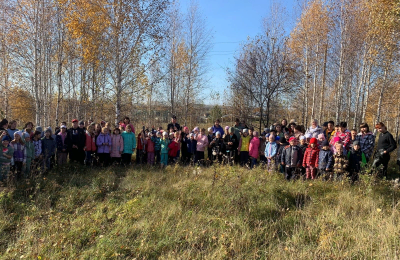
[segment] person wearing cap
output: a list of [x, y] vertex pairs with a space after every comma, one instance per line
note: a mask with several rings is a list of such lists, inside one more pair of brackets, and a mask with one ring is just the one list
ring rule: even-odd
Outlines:
[[225, 136], [224, 140], [225, 152], [229, 159], [229, 161], [231, 160], [233, 156], [235, 156], [239, 143], [238, 137], [236, 136], [234, 132], [236, 130], [232, 127], [230, 127], [228, 131], [229, 134]]
[[86, 142], [86, 138], [85, 133], [83, 129], [79, 127], [77, 119], [73, 119], [75, 120], [72, 120], [72, 127], [68, 130], [67, 134], [68, 142], [69, 148], [68, 146], [69, 158], [70, 162], [75, 162], [75, 161], [81, 164], [84, 164], [85, 157], [85, 153], [84, 149]]
[[251, 137], [249, 134], [249, 130], [247, 129], [243, 129], [243, 134], [240, 139], [239, 141], [238, 150], [239, 160], [240, 166], [244, 166], [248, 164], [249, 158], [249, 148]]
[[181, 128], [179, 124], [177, 122], [177, 117], [174, 115], [172, 115], [171, 118], [171, 123], [168, 124], [167, 128], [168, 132], [170, 129], [173, 129], [174, 132], [181, 130]]
[[360, 126], [360, 133], [357, 134], [356, 139], [359, 143], [361, 150], [365, 155], [367, 162], [369, 161], [372, 156], [375, 144], [375, 139], [376, 139], [375, 135], [371, 132], [367, 123], [361, 123]]
[[357, 141], [357, 140], [353, 142], [353, 145], [351, 149], [348, 153], [347, 156], [349, 163], [348, 172], [349, 170], [349, 175], [348, 177], [354, 182], [358, 180], [358, 175], [363, 167], [367, 164], [367, 162], [365, 154], [361, 151], [359, 141]]
[[4, 183], [6, 180], [10, 171], [11, 158], [12, 159], [13, 158], [14, 150], [12, 146], [10, 146], [11, 138], [7, 135], [6, 135], [2, 137], [2, 152], [0, 155], [0, 185], [4, 186]]
[[296, 138], [294, 137], [290, 137], [289, 140], [289, 145], [285, 146], [282, 153], [281, 160], [281, 165], [283, 165], [285, 169], [285, 177], [287, 181], [294, 179], [296, 175], [296, 169], [301, 166], [303, 157], [302, 155], [302, 151], [299, 146], [296, 145]]
[[318, 142], [316, 138], [311, 138], [309, 146], [306, 150], [306, 151], [303, 158], [303, 165], [306, 169], [306, 179], [315, 179], [318, 166], [319, 156]]
[[379, 162], [374, 165], [374, 166], [378, 167], [383, 164], [383, 169], [382, 174], [387, 177], [387, 174], [388, 164], [390, 160], [390, 153], [394, 151], [397, 147], [397, 145], [391, 133], [388, 132], [386, 126], [381, 122], [375, 126], [379, 133], [379, 137], [377, 147], [377, 151], [375, 155], [375, 157], [381, 156]]
[[321, 145], [321, 149], [319, 153], [318, 170], [318, 176], [321, 176], [326, 179], [330, 174], [330, 173], [333, 168], [333, 154], [330, 148], [328, 140], [324, 140]]

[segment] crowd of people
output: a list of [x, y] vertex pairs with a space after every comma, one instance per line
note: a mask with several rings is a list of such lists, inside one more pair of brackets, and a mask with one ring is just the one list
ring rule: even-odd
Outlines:
[[[196, 127], [191, 130], [186, 126], [182, 127], [177, 122], [176, 116], [172, 116], [171, 121], [165, 130], [161, 127], [151, 129], [144, 127], [138, 132], [132, 124], [127, 116], [114, 128], [111, 123], [103, 121], [96, 123], [91, 120], [85, 121], [72, 120], [72, 126], [68, 128], [67, 123], [63, 122], [53, 130], [50, 126], [45, 129], [30, 122], [26, 123], [22, 129], [17, 129], [17, 122], [4, 119], [0, 122], [0, 133], [3, 151], [0, 155], [0, 181], [3, 186], [6, 180], [13, 179], [29, 178], [33, 172], [50, 170], [56, 165], [60, 166], [75, 162], [82, 165], [106, 167], [110, 165], [122, 165], [127, 166], [133, 163], [132, 155], [136, 152], [135, 164], [139, 164], [164, 167], [170, 164], [179, 163], [183, 165], [237, 164], [251, 169], [261, 165], [269, 170], [278, 171], [284, 174], [286, 179], [291, 180], [303, 175], [307, 179], [314, 179], [320, 176], [327, 179], [347, 177], [356, 182], [361, 170], [369, 163], [380, 170], [386, 176], [391, 153], [397, 148], [396, 142], [383, 123], [374, 125], [379, 133], [378, 145], [375, 145], [376, 138], [366, 123], [361, 123], [359, 131], [347, 129], [347, 122], [336, 124], [332, 121], [325, 122], [321, 127], [315, 119], [308, 129], [292, 120], [289, 124], [285, 119], [265, 129], [261, 133], [237, 118], [233, 126], [222, 127], [219, 120], [215, 121], [214, 125], [208, 129]], [[400, 158], [396, 161], [400, 167]]]

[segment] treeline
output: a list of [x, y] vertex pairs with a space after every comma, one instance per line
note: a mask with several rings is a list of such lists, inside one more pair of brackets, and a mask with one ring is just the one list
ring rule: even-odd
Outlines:
[[316, 0], [308, 2], [304, 5], [295, 27], [290, 33], [284, 32], [286, 16], [284, 10], [274, 7], [270, 16], [264, 20], [264, 30], [257, 36], [248, 40], [235, 60], [235, 66], [228, 71], [232, 96], [238, 114], [246, 115], [255, 110], [261, 115], [260, 125], [271, 123], [271, 116], [277, 113], [289, 118], [294, 118], [306, 125], [314, 118], [321, 120], [347, 121], [351, 127], [358, 127], [360, 123], [366, 121], [372, 124], [383, 121], [398, 133], [400, 105], [399, 70], [399, 16], [400, 6], [398, 1], [378, 0], [345, 0], [341, 1]]

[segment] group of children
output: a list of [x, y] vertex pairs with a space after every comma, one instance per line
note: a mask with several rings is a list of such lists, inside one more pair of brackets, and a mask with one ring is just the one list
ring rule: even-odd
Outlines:
[[179, 162], [184, 165], [193, 164], [200, 164], [206, 161], [210, 163], [238, 163], [242, 166], [254, 167], [259, 164], [266, 165], [271, 171], [276, 169], [285, 174], [286, 179], [290, 180], [300, 175], [304, 175], [308, 179], [314, 179], [320, 175], [333, 179], [334, 175], [343, 176], [346, 172], [353, 181], [357, 179], [358, 173], [366, 162], [366, 155], [361, 151], [359, 141], [348, 131], [341, 131], [340, 128], [330, 131], [322, 130], [317, 124], [306, 131], [303, 127], [298, 126], [294, 123], [287, 126], [284, 122], [265, 129], [262, 135], [237, 120], [235, 126], [222, 128], [218, 119], [208, 130], [195, 127], [191, 132], [188, 127], [180, 128], [179, 124], [173, 123], [170, 129], [164, 131], [161, 126], [156, 130], [149, 130], [144, 127], [136, 137], [135, 129], [127, 116], [116, 128], [112, 129], [110, 124], [103, 121], [98, 124], [90, 121], [85, 122], [74, 119], [71, 128], [67, 129], [66, 122], [62, 122], [54, 133], [49, 126], [44, 132], [41, 127], [34, 128], [33, 122], [28, 122], [21, 131], [16, 128], [16, 121], [10, 121], [4, 120], [0, 122], [0, 127], [3, 152], [0, 156], [0, 182], [4, 181], [11, 170], [17, 178], [30, 176], [31, 171], [37, 169], [51, 169], [55, 164], [60, 165], [67, 163], [67, 159], [90, 166], [94, 165], [105, 166], [112, 164], [130, 165], [132, 161], [132, 156], [136, 149], [136, 164], [144, 164], [165, 166], [169, 164]]

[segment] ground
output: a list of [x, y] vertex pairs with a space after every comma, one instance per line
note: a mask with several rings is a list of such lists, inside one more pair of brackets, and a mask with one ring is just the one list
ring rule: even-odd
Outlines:
[[2, 259], [396, 259], [400, 254], [400, 192], [394, 181], [380, 180], [368, 175], [363, 175], [359, 183], [353, 185], [347, 182], [302, 181], [286, 182], [281, 174], [260, 169], [252, 170], [236, 167], [218, 167], [200, 168], [169, 166], [163, 170], [152, 168], [132, 168], [86, 169], [76, 165], [71, 165], [65, 168], [59, 168], [28, 183], [22, 182], [17, 186], [0, 191], [0, 255]]

